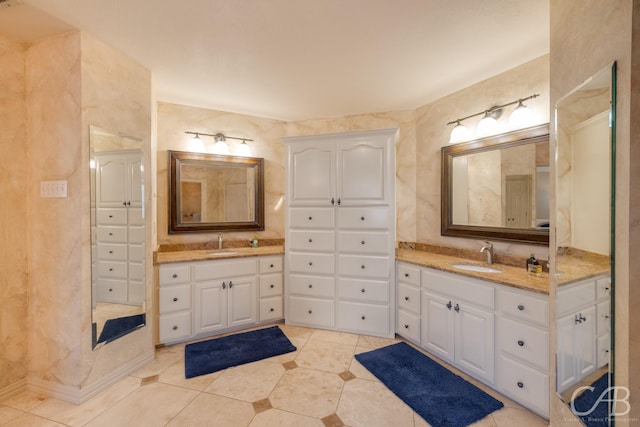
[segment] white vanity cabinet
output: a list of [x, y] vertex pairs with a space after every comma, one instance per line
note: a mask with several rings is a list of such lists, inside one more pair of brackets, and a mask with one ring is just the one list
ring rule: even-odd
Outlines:
[[260, 323], [282, 319], [282, 272], [283, 260], [282, 256], [265, 256], [215, 260], [209, 260], [163, 264], [159, 265], [159, 343], [172, 343], [206, 336], [222, 332], [240, 329]]
[[498, 356], [496, 360], [496, 381], [499, 391], [545, 417], [549, 417], [549, 309], [548, 296], [516, 288], [498, 287], [497, 292], [496, 317], [496, 349]]
[[395, 293], [393, 284], [395, 265], [394, 151], [397, 129], [287, 138], [287, 207], [286, 224], [285, 319], [290, 324], [389, 337], [393, 336], [395, 319], [394, 310]]
[[422, 347], [464, 371], [490, 385], [494, 383], [494, 287], [477, 280], [434, 270], [423, 269], [421, 273], [422, 296], [421, 307], [421, 343]]
[[557, 293], [557, 371], [557, 386], [558, 392], [562, 392], [578, 382], [583, 378], [609, 362], [609, 348], [607, 343], [609, 332], [609, 276], [602, 276], [560, 286]]

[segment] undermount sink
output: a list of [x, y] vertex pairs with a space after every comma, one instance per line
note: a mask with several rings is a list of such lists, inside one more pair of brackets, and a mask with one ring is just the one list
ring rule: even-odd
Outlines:
[[503, 271], [491, 267], [474, 264], [459, 263], [455, 263], [450, 266], [458, 269], [477, 272], [490, 273], [499, 273]]
[[207, 255], [212, 256], [218, 256], [233, 255], [239, 253], [236, 251], [221, 251], [219, 252], [213, 252], [207, 253]]

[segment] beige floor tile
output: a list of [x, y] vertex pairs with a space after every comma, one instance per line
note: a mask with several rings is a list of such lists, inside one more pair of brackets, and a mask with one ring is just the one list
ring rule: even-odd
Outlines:
[[297, 368], [286, 372], [269, 397], [273, 407], [287, 411], [318, 418], [322, 418], [335, 412], [344, 382], [338, 375], [304, 368]]
[[202, 426], [221, 427], [247, 427], [255, 415], [252, 404], [245, 402], [205, 393], [201, 393], [170, 422], [166, 427], [198, 427]]
[[[428, 422], [421, 417], [421, 416], [414, 412], [413, 414], [414, 420], [414, 427], [432, 427]], [[522, 426], [520, 427], [524, 427], [526, 426]]]
[[17, 417], [13, 419], [9, 422], [3, 425], [3, 427], [65, 427], [64, 425], [48, 419], [44, 418], [28, 413], [24, 413]]
[[111, 386], [97, 396], [88, 400], [80, 405], [75, 405], [50, 398], [30, 412], [48, 418], [70, 426], [83, 426], [97, 416], [111, 407], [116, 403], [140, 387], [140, 379], [135, 377], [127, 377]]
[[164, 347], [157, 350], [154, 360], [141, 368], [131, 375], [141, 378], [160, 374], [165, 369], [180, 360], [184, 361], [184, 345], [179, 345]]
[[377, 381], [379, 380], [372, 374], [361, 364], [354, 358], [352, 358], [350, 366], [348, 370], [358, 378], [370, 380]]
[[288, 412], [276, 409], [272, 409], [256, 415], [252, 422], [249, 425], [249, 427], [324, 427], [323, 423], [318, 419], [298, 414]]
[[283, 324], [278, 325], [285, 335], [290, 339], [293, 337], [305, 339], [309, 339], [310, 337], [316, 329], [296, 326], [287, 325]]
[[369, 350], [375, 349], [388, 346], [396, 343], [402, 341], [394, 338], [385, 338], [369, 336], [361, 335], [360, 334], [357, 344], [358, 347], [363, 347]]
[[506, 407], [489, 415], [494, 420], [497, 427], [510, 427], [515, 426], [538, 427], [545, 427], [549, 425], [546, 420], [523, 408], [514, 408]]
[[174, 385], [194, 390], [202, 391], [212, 383], [217, 378], [224, 372], [220, 371], [205, 375], [189, 378], [185, 378], [185, 365], [183, 359], [177, 361], [162, 371], [159, 375], [158, 381], [162, 383]]
[[345, 424], [351, 427], [392, 426], [414, 426], [414, 415], [412, 409], [394, 395], [391, 391], [379, 382], [370, 381], [361, 379], [354, 379], [345, 384], [336, 413]]
[[0, 405], [0, 425], [3, 425], [23, 414], [25, 412], [8, 406]]
[[340, 332], [324, 330], [315, 330], [309, 339], [312, 340], [324, 341], [329, 342], [341, 344], [345, 344], [354, 346], [357, 344], [359, 336], [355, 334]]
[[47, 398], [46, 396], [33, 392], [28, 391], [24, 391], [10, 398], [3, 401], [2, 404], [13, 408], [18, 409], [25, 411], [29, 411], [43, 403]]
[[319, 370], [327, 372], [338, 373], [348, 370], [354, 353], [355, 347], [352, 345], [341, 344], [323, 341], [309, 340], [301, 350], [295, 360], [298, 366]]
[[268, 360], [275, 363], [283, 363], [294, 360], [297, 356], [308, 340], [309, 339], [294, 337], [287, 337], [291, 342], [297, 349], [296, 351], [287, 353], [269, 358]]
[[121, 400], [112, 407], [86, 425], [92, 427], [102, 426], [106, 427], [121, 426], [152, 427], [163, 426], [171, 420], [197, 396], [199, 392], [156, 382], [140, 388], [125, 399]]
[[205, 389], [206, 392], [215, 394], [248, 402], [254, 402], [268, 397], [285, 372], [285, 368], [281, 364], [273, 363], [269, 361], [259, 361], [227, 369]]

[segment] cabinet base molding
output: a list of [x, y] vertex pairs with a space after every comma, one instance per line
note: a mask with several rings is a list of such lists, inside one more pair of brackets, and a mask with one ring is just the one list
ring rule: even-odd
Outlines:
[[283, 324], [284, 322], [284, 317], [263, 322], [260, 322], [249, 325], [242, 325], [234, 327], [226, 328], [222, 330], [217, 330], [213, 332], [204, 333], [197, 335], [171, 341], [163, 342], [156, 344], [155, 348], [160, 348], [177, 344], [194, 341], [200, 341], [208, 338], [213, 339], [225, 335], [242, 331], [246, 331], [272, 325]]

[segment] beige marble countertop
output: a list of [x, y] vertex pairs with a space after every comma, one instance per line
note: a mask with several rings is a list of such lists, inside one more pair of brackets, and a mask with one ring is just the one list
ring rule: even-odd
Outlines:
[[574, 249], [569, 249], [567, 253], [557, 255], [556, 258], [556, 279], [558, 286], [569, 284], [582, 279], [599, 276], [610, 273], [610, 260], [609, 256], [592, 253]]
[[247, 247], [234, 247], [219, 249], [188, 250], [176, 251], [154, 252], [154, 264], [158, 265], [161, 264], [207, 260], [238, 258], [258, 256], [280, 255], [284, 255], [284, 246], [278, 245], [274, 246], [262, 246], [257, 248]]
[[529, 274], [525, 269], [524, 265], [521, 267], [493, 263], [490, 267], [501, 270], [501, 273], [487, 273], [470, 271], [454, 268], [452, 264], [459, 263], [472, 264], [486, 266], [490, 266], [486, 263], [454, 256], [446, 255], [423, 251], [410, 249], [397, 249], [396, 254], [396, 260], [422, 266], [475, 278], [543, 294], [549, 294], [549, 276], [547, 272], [543, 272], [540, 276], [534, 276]]

